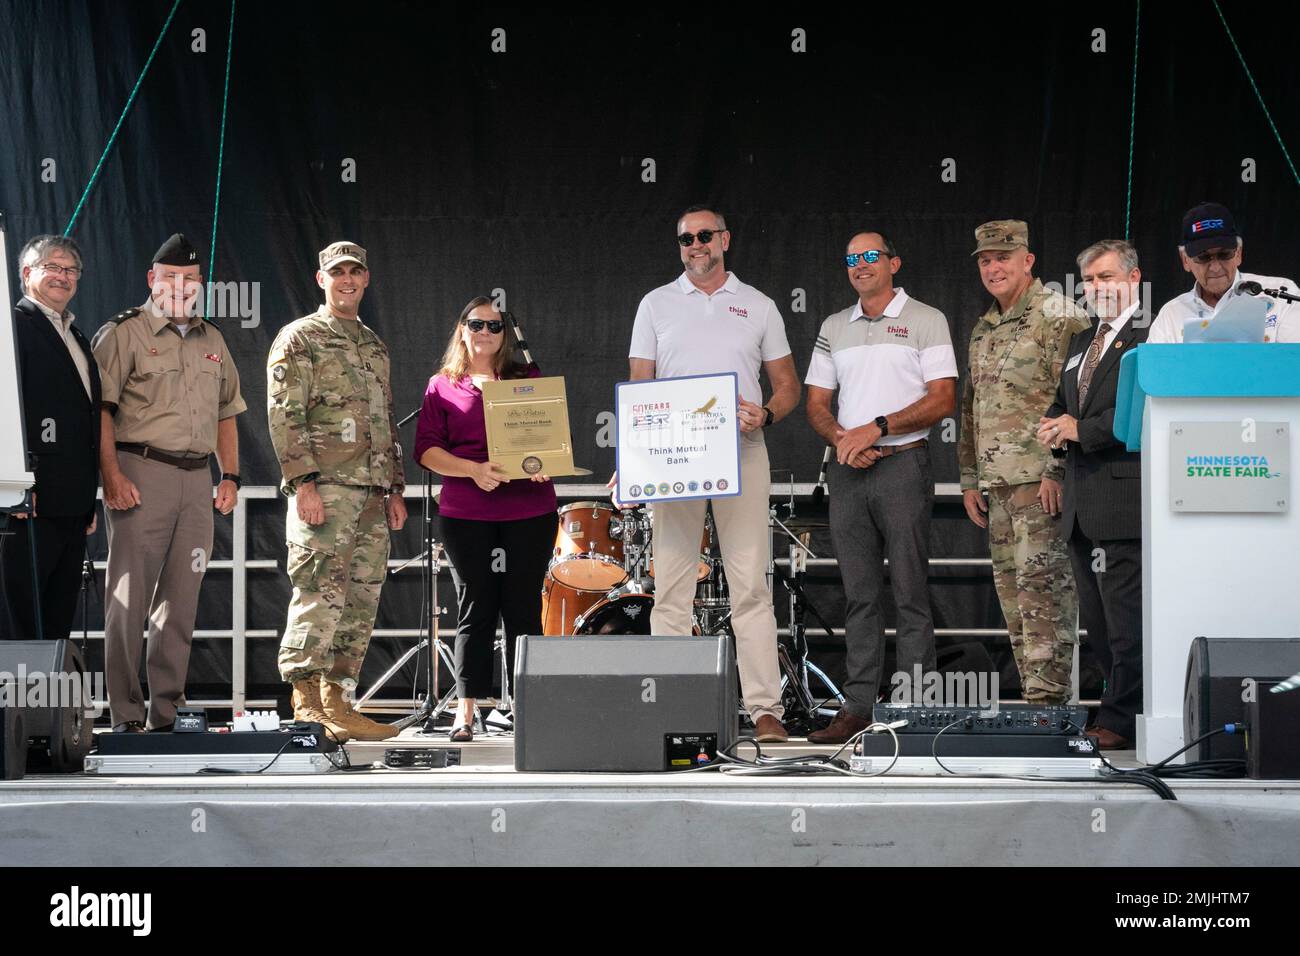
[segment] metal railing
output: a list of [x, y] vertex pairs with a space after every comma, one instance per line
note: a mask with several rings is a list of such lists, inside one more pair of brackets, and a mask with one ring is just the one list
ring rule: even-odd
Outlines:
[[[197, 639], [231, 639], [231, 695], [229, 699], [194, 699], [194, 704], [243, 710], [247, 707], [274, 706], [274, 699], [247, 699], [247, 640], [279, 638], [282, 632], [277, 629], [248, 629], [246, 612], [249, 571], [281, 570], [281, 565], [273, 559], [248, 559], [248, 509], [242, 506], [249, 500], [283, 498], [277, 486], [247, 486], [239, 491], [239, 505], [232, 513], [231, 558], [209, 560], [206, 571], [231, 571], [232, 626], [228, 629], [197, 629], [192, 635]], [[608, 498], [608, 489], [602, 484], [556, 484], [557, 493], [562, 500], [603, 500]], [[936, 628], [936, 636], [1005, 637], [1008, 632], [1005, 628]], [[778, 501], [788, 499], [793, 487], [796, 498], [808, 498], [816, 486], [811, 483], [774, 483], [771, 497]], [[931, 567], [991, 568], [991, 558], [930, 558]], [[415, 639], [424, 636], [424, 630], [417, 627], [374, 629], [373, 637]], [[417, 573], [422, 565], [405, 558], [390, 558], [387, 563], [389, 570], [403, 568], [403, 572]], [[961, 498], [960, 485], [953, 484], [935, 484], [936, 498]], [[809, 558], [806, 565], [830, 567], [838, 565], [836, 558]], [[404, 499], [422, 501], [423, 493], [419, 487], [408, 487]], [[375, 706], [395, 706], [408, 702], [404, 699], [371, 700]], [[88, 639], [103, 640], [104, 630], [88, 630]], [[96, 570], [105, 571], [108, 562], [101, 560], [93, 562]], [[789, 566], [789, 558], [776, 558], [776, 565]], [[831, 628], [836, 637], [844, 635], [844, 628]], [[778, 634], [788, 637], [789, 627], [781, 627]], [[439, 565], [440, 570], [450, 566], [444, 558]], [[434, 485], [434, 495], [440, 491], [441, 485]], [[892, 636], [894, 629], [886, 629], [886, 634]]]

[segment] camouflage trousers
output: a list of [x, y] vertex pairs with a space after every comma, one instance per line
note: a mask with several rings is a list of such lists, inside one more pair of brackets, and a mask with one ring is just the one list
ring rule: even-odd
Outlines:
[[1067, 703], [1070, 698], [1074, 651], [1077, 643], [1077, 594], [1067, 547], [1051, 517], [1045, 513], [1037, 498], [1038, 483], [989, 487], [989, 540], [995, 586], [1008, 628], [1013, 655], [1020, 675], [1024, 699], [1045, 704]]
[[289, 501], [286, 528], [288, 551], [286, 566], [293, 588], [277, 663], [282, 678], [289, 684], [318, 673], [339, 681], [357, 679], [373, 630], [390, 547], [382, 489], [320, 483], [318, 489], [324, 504], [325, 523], [316, 527], [307, 524], [298, 517], [295, 500]]

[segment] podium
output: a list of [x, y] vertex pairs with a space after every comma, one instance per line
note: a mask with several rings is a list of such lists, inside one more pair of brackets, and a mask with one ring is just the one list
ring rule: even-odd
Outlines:
[[1144, 344], [1123, 358], [1114, 425], [1115, 436], [1142, 455], [1143, 651], [1144, 679], [1143, 712], [1137, 719], [1137, 757], [1144, 762], [1157, 762], [1183, 747], [1184, 682], [1189, 648], [1194, 637], [1295, 637], [1300, 631], [1300, 506], [1293, 469], [1297, 448], [1295, 434], [1300, 424], [1300, 344]]

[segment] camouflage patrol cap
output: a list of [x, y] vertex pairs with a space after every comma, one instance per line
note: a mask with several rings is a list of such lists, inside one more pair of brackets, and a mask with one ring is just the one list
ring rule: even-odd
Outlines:
[[975, 231], [977, 246], [972, 255], [976, 255], [985, 251], [1010, 251], [1021, 247], [1028, 248], [1028, 226], [1024, 221], [1014, 220], [995, 220], [980, 225]]
[[347, 261], [356, 262], [364, 268], [368, 268], [365, 249], [354, 243], [347, 241], [339, 241], [331, 244], [319, 252], [319, 264], [320, 271], [326, 271], [339, 263]]

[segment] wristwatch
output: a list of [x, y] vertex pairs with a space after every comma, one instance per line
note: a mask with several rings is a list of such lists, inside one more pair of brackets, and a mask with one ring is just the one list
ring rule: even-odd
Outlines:
[[879, 427], [881, 436], [883, 437], [889, 435], [889, 430], [887, 417], [882, 415], [875, 418], [875, 423]]
[[766, 428], [774, 423], [774, 413], [768, 406], [762, 406], [763, 410], [765, 413], [765, 418], [761, 427]]
[[300, 477], [295, 485], [295, 489], [299, 488], [306, 483], [313, 483], [318, 481], [320, 477], [320, 472], [316, 471]]
[[236, 484], [237, 490], [242, 489], [242, 483], [240, 475], [233, 473], [222, 473], [221, 478], [222, 481], [230, 481]]

